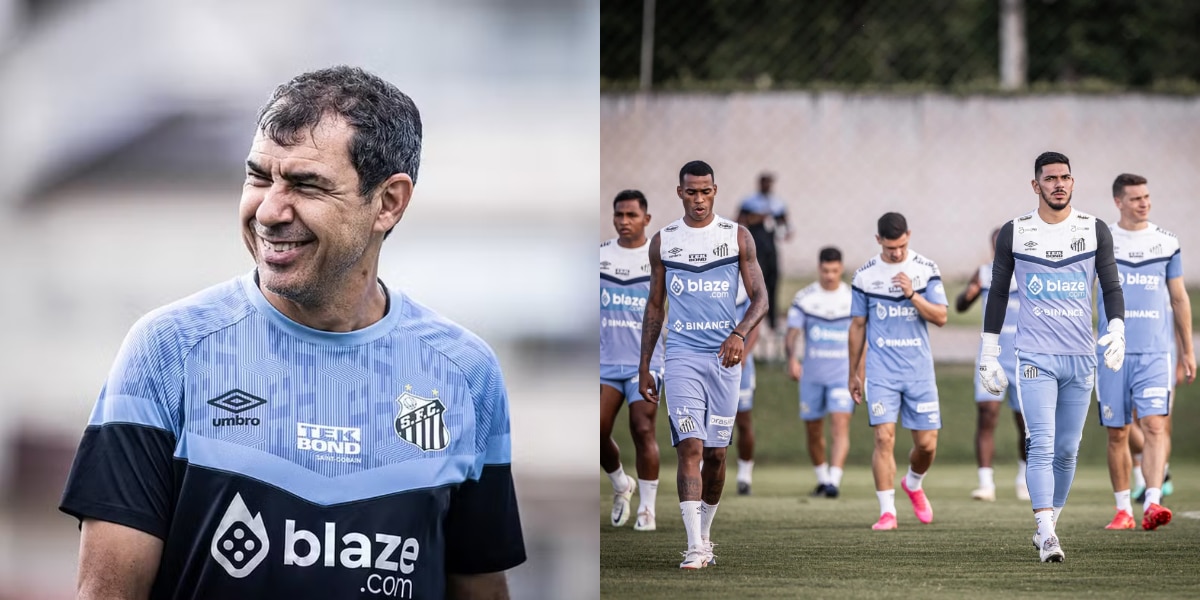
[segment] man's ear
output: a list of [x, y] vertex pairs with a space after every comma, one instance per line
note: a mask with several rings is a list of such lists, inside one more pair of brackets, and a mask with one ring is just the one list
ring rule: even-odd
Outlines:
[[402, 218], [412, 196], [414, 184], [410, 176], [404, 173], [395, 173], [382, 183], [380, 192], [381, 202], [375, 225], [375, 230], [381, 233], [385, 233], [391, 230]]

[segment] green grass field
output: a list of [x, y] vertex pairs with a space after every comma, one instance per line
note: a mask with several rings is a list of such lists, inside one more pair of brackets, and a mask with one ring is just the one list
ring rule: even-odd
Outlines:
[[[1175, 492], [1165, 503], [1176, 512], [1172, 523], [1154, 532], [1104, 530], [1114, 506], [1105, 463], [1105, 433], [1092, 410], [1083, 439], [1076, 481], [1058, 529], [1067, 558], [1064, 564], [1040, 564], [1030, 538], [1034, 529], [1029, 503], [1015, 499], [1016, 433], [1009, 414], [1003, 416], [997, 434], [996, 473], [998, 500], [994, 503], [973, 502], [968, 495], [977, 483], [973, 450], [975, 410], [970, 365], [939, 365], [938, 376], [943, 422], [937, 459], [924, 484], [936, 513], [932, 525], [918, 524], [905, 493], [897, 488], [898, 532], [873, 532], [869, 528], [879, 515], [870, 471], [871, 431], [861, 410], [851, 426], [851, 450], [840, 499], [810, 499], [806, 495], [816, 483], [805, 449], [802, 423], [797, 418], [796, 388], [778, 366], [760, 365], [754, 414], [757, 441], [753, 496], [736, 497], [734, 447], [730, 447], [726, 493], [713, 528], [719, 564], [694, 573], [677, 569], [686, 540], [678, 513], [674, 479], [674, 458], [665, 422], [660, 415], [658, 431], [663, 460], [658, 503], [658, 531], [644, 533], [608, 525], [611, 502], [609, 479], [600, 474], [601, 596], [608, 598], [725, 598], [869, 597], [942, 598], [983, 597], [1200, 597], [1200, 440], [1189, 434], [1200, 426], [1200, 383], [1179, 388], [1174, 415], [1174, 450], [1171, 461]], [[632, 447], [621, 411], [615, 433], [627, 472], [633, 473]], [[897, 437], [898, 474], [904, 472], [910, 439], [903, 429]]]

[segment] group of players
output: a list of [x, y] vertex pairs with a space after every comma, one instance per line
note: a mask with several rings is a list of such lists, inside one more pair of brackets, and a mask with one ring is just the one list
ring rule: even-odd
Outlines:
[[[994, 501], [993, 434], [1006, 390], [1022, 443], [1016, 495], [1031, 502], [1038, 530], [1032, 538], [1042, 562], [1061, 562], [1065, 557], [1055, 527], [1074, 478], [1076, 456], [1093, 387], [1097, 391], [1101, 424], [1108, 429], [1108, 461], [1118, 512], [1107, 529], [1134, 529], [1132, 497], [1143, 503], [1142, 527], [1148, 531], [1168, 523], [1172, 516], [1161, 500], [1170, 491], [1167, 470], [1174, 381], [1192, 381], [1196, 372], [1178, 238], [1149, 222], [1150, 200], [1146, 178], [1122, 173], [1112, 184], [1120, 221], [1112, 226], [1070, 206], [1074, 183], [1067, 156], [1047, 151], [1035, 159], [1032, 187], [1039, 207], [993, 231], [994, 263], [981, 267], [955, 303], [961, 313], [982, 296], [985, 305], [977, 384], [979, 487], [971, 493], [977, 500]], [[685, 215], [649, 238], [646, 197], [633, 189], [619, 193], [613, 202], [617, 237], [601, 244], [601, 465], [613, 483], [612, 525], [623, 526], [632, 515], [632, 493], [641, 489], [634, 529], [654, 530], [658, 464], [654, 425], [660, 390], [665, 389], [671, 438], [678, 456], [678, 493], [688, 541], [681, 568], [696, 569], [715, 564], [711, 528], [723, 490], [726, 447], [738, 437], [738, 492], [750, 494], [753, 440], [748, 411], [753, 397], [753, 350], [758, 324], [768, 310], [767, 290], [755, 254], [755, 241], [745, 227], [712, 213], [718, 186], [711, 166], [696, 160], [682, 167], [677, 190]], [[896, 529], [894, 442], [897, 421], [912, 432], [913, 445], [902, 486], [920, 523], [931, 523], [934, 511], [921, 485], [935, 457], [941, 410], [926, 324], [945, 325], [948, 303], [937, 263], [907, 248], [911, 232], [903, 215], [888, 212], [877, 221], [880, 253], [856, 271], [850, 286], [842, 282], [842, 254], [833, 246], [820, 250], [818, 280], [798, 293], [788, 310], [787, 373], [799, 383], [800, 411], [819, 485], [813, 494], [837, 498], [848, 447], [849, 422], [855, 405], [865, 404], [874, 436], [872, 467], [881, 512], [873, 530]], [[627, 402], [637, 458], [637, 481], [625, 474], [611, 433], [619, 408]], [[1100, 286], [1099, 341], [1092, 332], [1093, 283]], [[825, 459], [823, 421], [829, 414], [833, 432], [829, 463]], [[1130, 446], [1140, 451], [1140, 468], [1134, 468]], [[793, 351], [804, 340], [803, 362]], [[1131, 470], [1138, 490], [1130, 492]]]

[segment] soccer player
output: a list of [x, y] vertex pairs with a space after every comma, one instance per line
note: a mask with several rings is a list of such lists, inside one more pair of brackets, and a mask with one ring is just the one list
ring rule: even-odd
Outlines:
[[[789, 377], [799, 383], [799, 416], [805, 423], [808, 452], [816, 473], [817, 485], [811, 496], [837, 498], [849, 449], [849, 429], [854, 405], [847, 387], [849, 355], [847, 344], [851, 319], [852, 294], [850, 287], [841, 280], [844, 270], [841, 251], [834, 247], [824, 247], [818, 253], [818, 280], [797, 292], [789, 308], [787, 318], [786, 347]], [[831, 447], [828, 461], [823, 426], [826, 414], [831, 418]], [[802, 334], [804, 342], [804, 364], [795, 355], [796, 342]]]
[[[773, 336], [779, 334], [776, 324], [777, 314], [777, 285], [779, 277], [779, 261], [776, 238], [781, 232], [785, 239], [790, 239], [791, 233], [788, 223], [787, 205], [772, 192], [776, 176], [766, 171], [759, 176], [757, 193], [744, 199], [739, 208], [738, 223], [747, 227], [756, 245], [757, 259], [764, 276], [769, 304], [766, 320]], [[772, 347], [778, 344], [778, 338], [770, 340]], [[773, 354], [767, 357], [771, 360], [776, 360], [778, 356]]]
[[[973, 499], [985, 501], [995, 501], [994, 471], [992, 465], [994, 453], [994, 434], [999, 415], [1001, 401], [985, 389], [977, 377], [975, 383], [975, 397], [977, 409], [977, 424], [975, 443], [979, 482], [979, 487], [971, 493]], [[1016, 354], [1010, 353], [1001, 356], [1002, 365], [1009, 380], [1007, 389], [1008, 403], [1012, 410], [1018, 434], [1018, 470], [1015, 481], [1017, 498], [1023, 500], [1030, 500], [1026, 483], [1025, 425], [1021, 414], [1015, 386]], [[964, 291], [956, 298], [956, 312], [966, 312], [981, 295], [985, 305], [991, 283], [992, 263], [980, 267], [972, 277]], [[1014, 280], [1010, 285], [1005, 324], [1001, 332], [1000, 343], [1002, 347], [1012, 348], [1017, 326], [1017, 314], [1020, 304]], [[995, 228], [991, 236], [993, 255], [1000, 230]]]
[[998, 397], [1009, 384], [999, 359], [1003, 350], [999, 341], [1007, 309], [1010, 281], [1015, 277], [1021, 302], [1017, 317], [1018, 327], [1012, 350], [1017, 354], [1017, 393], [1026, 426], [1027, 465], [1026, 478], [1037, 527], [1033, 540], [1042, 562], [1063, 562], [1065, 555], [1054, 527], [1069, 494], [1097, 363], [1092, 326], [1092, 285], [1098, 276], [1109, 323], [1098, 344], [1107, 348], [1103, 355], [1107, 369], [1118, 372], [1124, 359], [1124, 305], [1109, 229], [1103, 222], [1070, 206], [1074, 183], [1068, 158], [1060, 153], [1046, 152], [1035, 158], [1032, 190], [1039, 198], [1038, 208], [1003, 225], [997, 238], [990, 292], [986, 302], [978, 372], [984, 388]]
[[258, 116], [239, 209], [243, 239], [257, 267], [253, 271], [151, 312], [136, 323], [124, 341], [83, 435], [65, 489], [60, 509], [82, 521], [77, 592], [81, 598], [299, 598], [404, 597], [508, 598], [504, 571], [524, 561], [525, 554], [511, 474], [508, 401], [497, 358], [482, 340], [377, 279], [380, 245], [404, 215], [417, 176], [422, 130], [418, 109], [398, 88], [358, 68], [336, 67], [305, 73], [278, 87]]
[[[737, 494], [750, 496], [752, 484], [753, 458], [755, 443], [752, 414], [756, 384], [756, 368], [753, 352], [758, 340], [760, 327], [752, 328], [746, 339], [740, 383], [734, 436], [736, 441], [738, 455], [737, 464]], [[749, 295], [741, 278], [739, 278], [739, 289], [736, 301], [736, 320], [741, 322], [750, 306]]]
[[[1126, 338], [1125, 361], [1119, 372], [1100, 370], [1096, 383], [1101, 423], [1108, 431], [1108, 465], [1116, 502], [1117, 513], [1105, 529], [1134, 529], [1130, 484], [1131, 457], [1128, 437], [1135, 410], [1144, 436], [1142, 463], [1146, 481], [1142, 528], [1150, 531], [1170, 522], [1173, 513], [1161, 504], [1168, 438], [1165, 424], [1169, 414], [1176, 364], [1181, 366], [1189, 383], [1195, 376], [1195, 358], [1192, 345], [1190, 301], [1183, 281], [1180, 245], [1175, 235], [1150, 223], [1151, 200], [1146, 177], [1121, 173], [1112, 183], [1113, 198], [1120, 217], [1115, 227], [1110, 227], [1114, 254], [1125, 301]], [[1107, 333], [1105, 307], [1101, 304], [1099, 319], [1101, 336]], [[1182, 354], [1171, 360], [1176, 338], [1181, 342]], [[1174, 337], [1167, 316], [1173, 312]]]
[[[700, 569], [711, 563], [714, 557], [710, 534], [725, 480], [725, 456], [734, 424], [746, 338], [767, 312], [766, 287], [755, 257], [755, 245], [747, 229], [712, 213], [717, 187], [712, 167], [701, 161], [691, 161], [680, 169], [677, 193], [683, 203], [684, 216], [655, 234], [650, 243], [651, 285], [643, 323], [639, 378], [640, 394], [652, 402], [658, 402], [659, 390], [649, 367], [663, 324], [667, 324], [664, 379], [672, 441], [678, 456], [677, 488], [688, 545], [680, 569]], [[745, 317], [735, 323], [735, 300], [739, 276], [749, 290], [750, 304]], [[664, 305], [669, 293], [669, 315]]]
[[[659, 451], [655, 435], [656, 404], [644, 401], [638, 390], [638, 368], [643, 314], [650, 282], [649, 241], [644, 232], [651, 220], [645, 196], [639, 190], [625, 190], [615, 195], [613, 222], [619, 237], [603, 242], [600, 247], [600, 411], [600, 445], [601, 465], [612, 481], [613, 489], [612, 526], [623, 526], [629, 518], [631, 497], [635, 490], [640, 489], [640, 502], [634, 527], [638, 532], [655, 530], [655, 508], [659, 466]], [[623, 403], [629, 403], [629, 425], [635, 448], [637, 481], [626, 475], [621, 465], [619, 449], [611, 434], [618, 413]], [[661, 377], [662, 363], [661, 343], [651, 359], [651, 376]]]
[[[947, 321], [947, 301], [939, 270], [934, 262], [908, 249], [910, 232], [903, 214], [889, 212], [878, 219], [876, 240], [881, 246], [881, 253], [859, 268], [853, 277], [851, 319], [848, 337], [849, 357], [849, 392], [857, 405], [865, 399], [869, 406], [869, 422], [874, 432], [872, 467], [880, 509], [880, 518], [873, 526], [874, 531], [897, 529], [894, 487], [896, 465], [894, 451], [896, 422], [902, 417], [903, 426], [912, 431], [913, 447], [909, 454], [909, 468], [900, 485], [910, 498], [914, 512], [921, 523], [930, 523], [934, 515], [922, 486], [922, 482], [935, 457], [938, 433], [941, 426], [939, 398], [926, 323], [942, 327]], [[868, 341], [873, 347], [866, 353], [865, 381], [859, 373]]]

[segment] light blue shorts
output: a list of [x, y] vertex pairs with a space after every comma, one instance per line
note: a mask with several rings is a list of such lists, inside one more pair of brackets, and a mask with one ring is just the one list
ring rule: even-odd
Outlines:
[[747, 356], [742, 362], [742, 371], [739, 390], [737, 412], [746, 412], [752, 410], [753, 406], [754, 394], [756, 386], [756, 374], [755, 363], [752, 356]]
[[822, 420], [828, 413], [853, 413], [855, 405], [844, 380], [840, 383], [826, 384], [817, 383], [806, 381], [802, 376], [799, 388], [799, 415], [802, 420], [809, 421]]
[[[640, 393], [639, 386], [638, 367], [626, 365], [602, 365], [600, 367], [600, 383], [611, 387], [621, 392], [628, 404], [644, 400]], [[656, 379], [657, 388], [661, 394], [662, 385], [662, 370], [651, 372]]]
[[[1127, 354], [1120, 371], [1114, 372], [1106, 368], [1098, 368], [1096, 375], [1096, 394], [1099, 405], [1100, 422], [1103, 426], [1119, 428], [1131, 423], [1135, 408], [1139, 417], [1169, 414], [1174, 365], [1171, 353], [1147, 353], [1143, 354]], [[1103, 365], [1103, 354], [1098, 352], [1097, 363]]]
[[939, 396], [935, 380], [903, 381], [873, 380], [869, 376], [864, 388], [870, 426], [888, 423], [896, 423], [900, 416], [902, 426], [911, 430], [936, 430], [941, 428]]
[[672, 443], [675, 447], [682, 439], [695, 438], [703, 440], [704, 447], [722, 448], [729, 445], [737, 411], [739, 386], [742, 368], [740, 364], [729, 368], [723, 367], [716, 353], [702, 354], [689, 354], [679, 353], [666, 358], [664, 377], [664, 394], [668, 410]]

